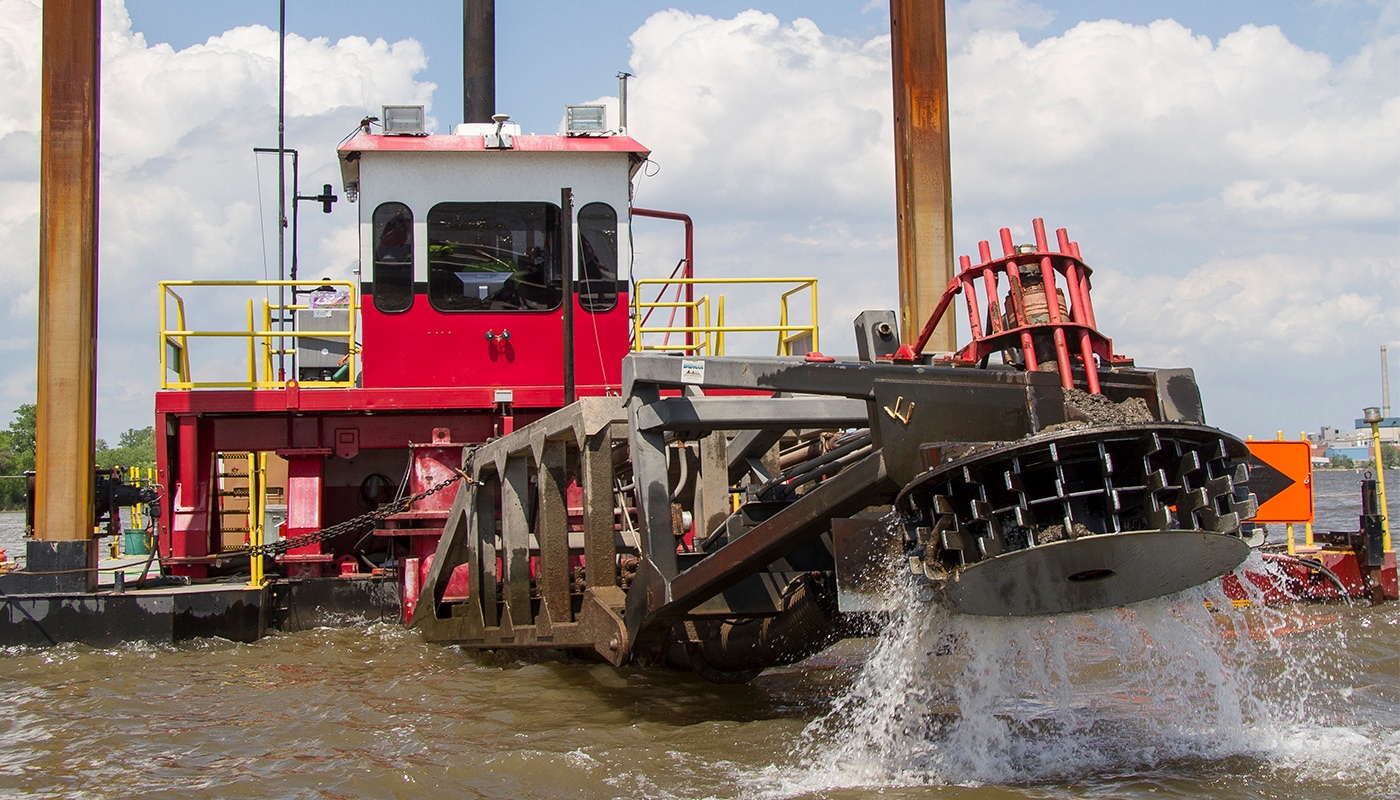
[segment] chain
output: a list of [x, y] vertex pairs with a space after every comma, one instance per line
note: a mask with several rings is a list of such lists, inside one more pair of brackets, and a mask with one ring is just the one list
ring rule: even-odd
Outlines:
[[411, 496], [400, 499], [362, 515], [319, 530], [310, 532], [291, 539], [286, 539], [248, 548], [244, 551], [251, 557], [282, 554], [292, 549], [324, 541], [345, 533], [355, 531], [384, 520], [393, 515], [406, 510], [414, 503], [460, 481], [470, 484], [476, 482], [464, 472], [458, 470], [455, 474], [430, 488]]

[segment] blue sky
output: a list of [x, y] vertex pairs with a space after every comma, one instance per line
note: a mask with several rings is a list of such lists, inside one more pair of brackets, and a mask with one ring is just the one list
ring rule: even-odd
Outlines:
[[[1157, 2], [970, 0], [948, 4], [955, 250], [964, 255], [1004, 224], [1022, 237], [1034, 216], [1071, 231], [1095, 269], [1095, 304], [1101, 329], [1142, 365], [1196, 369], [1210, 422], [1243, 435], [1350, 427], [1361, 407], [1380, 403], [1378, 346], [1400, 355], [1400, 0]], [[821, 281], [823, 350], [853, 352], [849, 321], [861, 310], [897, 304], [887, 5], [880, 2], [789, 0], [583, 3], [510, 1], [498, 3], [498, 106], [531, 132], [553, 132], [566, 105], [615, 95], [617, 71], [632, 70], [631, 133], [652, 149], [655, 171], [637, 182], [638, 204], [685, 211], [697, 221], [697, 267], [705, 276], [815, 274]], [[104, 37], [99, 435], [150, 424], [156, 376], [155, 283], [164, 278], [259, 278], [275, 273], [275, 165], [250, 151], [275, 144], [277, 3], [104, 0]], [[383, 103], [428, 103], [441, 131], [460, 120], [461, 3], [300, 0], [288, 9], [288, 145], [301, 150], [303, 188], [340, 183], [332, 152], [339, 139]], [[0, 0], [0, 249], [12, 256], [0, 263], [0, 414], [33, 399], [38, 199], [39, 0]], [[358, 254], [354, 208], [342, 202], [333, 215], [303, 214], [302, 271], [349, 278]], [[674, 231], [638, 228], [638, 274], [676, 263]]]

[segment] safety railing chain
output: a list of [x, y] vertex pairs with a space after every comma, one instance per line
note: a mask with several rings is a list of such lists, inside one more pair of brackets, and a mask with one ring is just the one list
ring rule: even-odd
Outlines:
[[460, 481], [464, 481], [469, 485], [476, 482], [461, 470], [432, 487], [416, 494], [396, 500], [360, 516], [292, 538], [247, 548], [245, 552], [251, 557], [284, 554], [290, 550], [330, 539], [342, 534], [359, 530], [410, 508], [413, 504], [434, 494]]

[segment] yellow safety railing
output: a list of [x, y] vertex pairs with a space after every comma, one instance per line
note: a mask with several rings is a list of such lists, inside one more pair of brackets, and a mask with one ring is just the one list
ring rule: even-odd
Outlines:
[[[138, 555], [147, 555], [153, 545], [154, 536], [146, 533], [149, 518], [146, 504], [139, 502], [130, 507], [129, 525], [123, 530], [123, 535], [118, 537], [112, 544], [114, 557], [128, 555], [129, 534], [139, 534], [145, 539], [146, 549]], [[154, 470], [150, 468], [128, 467], [126, 471], [126, 482], [130, 485], [150, 485], [154, 483]]]
[[[283, 388], [286, 380], [278, 380], [274, 362], [283, 356], [290, 366], [295, 364], [296, 342], [302, 339], [343, 340], [346, 344], [345, 373], [339, 379], [299, 381], [302, 388], [354, 386], [358, 370], [356, 328], [360, 307], [353, 283], [346, 281], [161, 281], [160, 286], [160, 354], [161, 388], [182, 390], [215, 388], [260, 389]], [[197, 330], [187, 328], [185, 298], [175, 291], [181, 289], [240, 288], [265, 291], [272, 288], [292, 288], [294, 296], [317, 290], [344, 291], [347, 303], [330, 309], [348, 311], [348, 327], [344, 330], [280, 330], [273, 327], [274, 316], [295, 318], [295, 312], [312, 309], [311, 305], [294, 303], [282, 306], [265, 299], [261, 303], [261, 313], [256, 315], [254, 299], [246, 300], [247, 330]], [[247, 379], [242, 381], [216, 380], [196, 380], [190, 371], [190, 347], [192, 339], [246, 339]], [[296, 376], [294, 365], [286, 379]]]
[[[675, 278], [638, 280], [633, 295], [633, 350], [638, 351], [667, 351], [701, 355], [724, 355], [726, 334], [743, 333], [777, 333], [776, 355], [801, 355], [818, 350], [818, 331], [817, 278]], [[712, 305], [709, 295], [694, 296], [686, 290], [696, 286], [788, 286], [779, 296], [779, 318], [776, 325], [728, 325], [725, 319], [725, 297], [720, 293]], [[793, 305], [807, 306], [810, 322], [794, 323]], [[665, 325], [649, 324], [651, 316], [659, 309], [670, 310]], [[793, 299], [806, 292], [806, 304]], [[646, 301], [643, 296], [655, 296], [656, 300]], [[677, 325], [677, 315], [685, 318]], [[669, 294], [673, 299], [662, 299]]]

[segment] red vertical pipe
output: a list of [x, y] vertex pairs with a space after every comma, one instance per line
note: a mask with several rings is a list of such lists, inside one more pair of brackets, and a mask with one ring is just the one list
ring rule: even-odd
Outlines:
[[1101, 390], [1097, 372], [1097, 368], [1093, 358], [1092, 346], [1088, 330], [1080, 330], [1080, 355], [1085, 368], [1087, 388], [1090, 394], [1100, 394]]
[[[1078, 324], [1086, 324], [1082, 299], [1082, 285], [1078, 274], [1077, 265], [1072, 258], [1066, 258], [1064, 262], [1067, 290], [1071, 304], [1070, 309], [1071, 319]], [[1061, 228], [1056, 230], [1058, 243], [1060, 253], [1068, 255], [1070, 251], [1067, 229]]]
[[[1060, 314], [1052, 261], [1047, 255], [1040, 260], [1040, 272], [1050, 325], [1053, 326], [1053, 337], [1062, 386], [1067, 389], [1072, 388], [1073, 380], [1066, 341]], [[1048, 252], [1049, 246], [1043, 219], [1035, 218], [1032, 223], [1037, 251], [1043, 253]]]
[[[1053, 337], [1057, 363], [1060, 373], [1062, 388], [1069, 389], [1073, 387], [1073, 377], [1062, 318], [1060, 314], [1052, 261], [1051, 257], [1047, 255], [1040, 259], [1040, 270], [1042, 278], [1042, 289], [1045, 296], [1050, 323], [1053, 329]], [[1043, 227], [1037, 237], [1043, 240], [1044, 234]]]
[[1033, 228], [1036, 246], [1039, 252], [1046, 252], [1049, 250], [1048, 241], [1044, 224], [1043, 218], [1035, 218], [1033, 221]]
[[[1082, 289], [1081, 293], [1085, 304], [1085, 317], [1088, 325], [1097, 331], [1096, 319], [1094, 312], [1091, 294], [1091, 283], [1089, 271], [1086, 267], [1080, 274]], [[1078, 242], [1070, 241], [1071, 255], [1082, 265], [1083, 261]]]
[[989, 241], [983, 240], [978, 245], [982, 268], [983, 287], [986, 298], [992, 333], [997, 334], [1004, 332], [1005, 328], [1002, 321], [999, 303], [999, 288], [996, 278], [996, 273], [989, 265], [991, 258]]
[[[681, 277], [693, 280], [694, 225], [691, 217], [687, 214], [634, 207], [631, 212], [635, 216], [680, 221], [684, 224], [685, 247], [685, 269]], [[686, 328], [694, 329], [694, 283], [685, 283], [686, 305]], [[688, 329], [686, 342], [687, 346], [694, 346], [694, 331]]]
[[[1028, 323], [1024, 307], [1024, 293], [1020, 280], [1019, 265], [1013, 261], [1007, 263], [1007, 273], [1012, 298], [1011, 309], [1015, 327], [1024, 328]], [[1023, 331], [1020, 335], [1027, 369], [1034, 372], [1038, 366], [1031, 337], [1028, 332]], [[999, 232], [1005, 258], [1015, 254], [1015, 246], [1009, 228], [1002, 227]]]
[[[1010, 288], [1012, 317], [1015, 327], [1023, 328], [1029, 323], [1024, 308], [1024, 292], [1020, 281], [1019, 266], [1013, 259], [1005, 263]], [[1039, 367], [1030, 334], [1023, 330], [1020, 334], [1026, 369], [1033, 372]], [[1009, 228], [1003, 227], [998, 231], [1005, 258], [1009, 258], [1015, 254], [1015, 246]]]
[[959, 278], [962, 290], [965, 295], [969, 316], [969, 329], [974, 342], [984, 338], [980, 320], [980, 313], [976, 297], [976, 286], [970, 275], [972, 268], [969, 256], [961, 256], [959, 260], [960, 269]]
[[[1081, 326], [1078, 333], [1080, 356], [1084, 365], [1088, 390], [1092, 394], [1100, 394], [1101, 390], [1093, 357], [1091, 340], [1085, 313], [1086, 309], [1084, 286], [1079, 273], [1077, 261], [1071, 257], [1064, 259], [1066, 281], [1071, 303], [1070, 313], [1072, 321]], [[1059, 252], [1065, 255], [1073, 251], [1065, 227], [1056, 230]]]
[[[1022, 329], [1020, 335], [1027, 370], [1034, 371], [1038, 368], [1038, 362], [1034, 350], [1033, 342], [1029, 332], [1023, 329], [1028, 325], [1028, 320], [1024, 306], [1024, 291], [1020, 281], [1019, 264], [1012, 260], [1007, 262], [1007, 273], [1011, 291], [1011, 309], [1015, 326]], [[1003, 229], [1003, 244], [1009, 241], [1009, 231]]]

